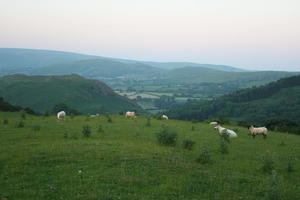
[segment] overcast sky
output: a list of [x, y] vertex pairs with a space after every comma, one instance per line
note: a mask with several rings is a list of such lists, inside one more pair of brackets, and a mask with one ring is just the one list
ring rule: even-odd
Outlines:
[[222, 64], [251, 69], [283, 70], [300, 71], [300, 0], [0, 0], [0, 47], [29, 48], [47, 49], [69, 51], [103, 56], [156, 61], [188, 61], [201, 63]]

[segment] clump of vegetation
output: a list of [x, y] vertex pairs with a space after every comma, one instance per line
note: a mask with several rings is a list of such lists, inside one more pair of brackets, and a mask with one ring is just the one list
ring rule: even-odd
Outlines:
[[195, 124], [199, 121], [196, 120], [192, 120], [191, 122]]
[[23, 120], [26, 119], [26, 113], [23, 109], [21, 112], [21, 117]]
[[195, 130], [195, 126], [192, 126], [191, 129], [193, 132]]
[[175, 146], [177, 141], [177, 132], [173, 129], [167, 126], [162, 126], [162, 129], [158, 132], [156, 134], [157, 139], [159, 144], [164, 145]]
[[228, 146], [228, 142], [223, 135], [227, 135], [228, 134], [223, 134], [220, 138], [220, 151], [222, 154], [226, 154], [229, 153]]
[[20, 122], [16, 122], [15, 127], [16, 128], [23, 128], [25, 125], [26, 124], [22, 121], [18, 121]]
[[279, 146], [285, 146], [286, 145], [284, 141], [281, 141], [279, 144]]
[[107, 121], [108, 123], [112, 123], [113, 121], [110, 115], [106, 115]]
[[33, 131], [36, 132], [40, 130], [41, 129], [40, 125], [34, 125], [32, 128]]
[[271, 176], [268, 181], [268, 189], [266, 191], [266, 197], [270, 200], [281, 200], [282, 198], [282, 191], [281, 182], [280, 178], [277, 173], [276, 170], [272, 170], [271, 175]]
[[271, 155], [269, 154], [271, 153], [267, 153], [263, 158], [263, 163], [262, 168], [261, 168], [264, 173], [266, 173], [271, 174], [274, 169], [275, 171], [275, 164]]
[[288, 160], [288, 163], [287, 170], [289, 173], [294, 171], [293, 163], [294, 159], [291, 155]]
[[87, 115], [85, 121], [90, 121], [90, 117], [88, 116]]
[[148, 117], [147, 116], [146, 127], [151, 127], [151, 119], [152, 118]]
[[102, 126], [101, 123], [98, 127], [97, 132], [99, 133], [103, 133], [104, 131]]
[[50, 114], [49, 110], [45, 110], [44, 115], [44, 117], [46, 117], [50, 116]]
[[64, 133], [64, 137], [66, 140], [69, 136], [68, 132], [66, 130]]
[[189, 150], [193, 149], [194, 145], [195, 145], [195, 141], [194, 141], [189, 138], [185, 138], [183, 141], [183, 148], [185, 149], [189, 149]]
[[90, 137], [91, 133], [91, 129], [89, 125], [84, 125], [82, 131], [84, 137]]
[[207, 164], [212, 163], [212, 161], [208, 147], [207, 143], [206, 142], [203, 146], [202, 150], [199, 156], [196, 161], [202, 164]]
[[9, 121], [7, 120], [9, 119], [5, 118], [3, 120], [3, 125], [7, 125]]

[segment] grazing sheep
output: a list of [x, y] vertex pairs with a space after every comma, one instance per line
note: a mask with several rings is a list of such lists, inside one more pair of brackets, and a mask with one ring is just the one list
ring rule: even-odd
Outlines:
[[225, 134], [226, 134], [230, 137], [237, 137], [237, 135], [233, 130], [227, 129], [223, 127], [222, 127], [219, 125], [215, 126], [215, 129], [218, 130], [218, 131], [220, 135]]
[[57, 113], [57, 119], [59, 120], [64, 119], [65, 120], [66, 113], [64, 112], [66, 111], [61, 111]]
[[254, 139], [256, 135], [263, 135], [264, 138], [268, 137], [267, 136], [268, 129], [265, 127], [254, 127], [252, 124], [249, 128], [250, 133]]
[[168, 116], [164, 115], [162, 115], [162, 119], [168, 120], [169, 119]]
[[218, 125], [218, 122], [210, 122], [209, 124], [215, 127], [216, 126]]
[[130, 117], [131, 118], [135, 118], [136, 117], [135, 112], [131, 112], [127, 111], [125, 115], [126, 118]]

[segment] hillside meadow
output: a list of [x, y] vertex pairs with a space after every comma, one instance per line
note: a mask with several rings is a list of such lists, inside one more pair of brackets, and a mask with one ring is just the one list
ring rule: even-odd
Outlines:
[[[220, 137], [212, 127], [205, 123], [200, 123], [171, 120], [165, 121], [152, 118], [150, 122], [144, 117], [140, 116], [135, 119], [126, 119], [122, 116], [117, 115], [93, 117], [81, 116], [69, 117], [64, 121], [58, 122], [54, 116], [44, 117], [27, 115], [22, 118], [21, 113], [7, 113], [1, 112], [0, 121], [0, 200], [68, 199], [72, 200], [83, 199], [88, 200], [99, 199], [103, 200], [122, 199], [134, 200], [143, 199], [147, 200], [154, 199], [200, 199], [249, 200], [278, 199], [291, 200], [300, 199], [300, 140], [298, 135], [270, 132], [268, 138], [257, 137], [253, 139], [245, 128], [233, 126], [225, 126], [238, 132], [239, 138], [230, 139], [228, 145], [228, 154], [220, 153]], [[162, 130], [163, 126], [171, 127], [179, 135], [175, 146], [158, 145], [156, 133]], [[198, 157], [202, 154], [204, 149], [212, 162], [204, 164], [197, 162]], [[191, 150], [183, 148], [182, 144], [186, 137], [196, 143]], [[271, 169], [273, 165], [278, 175], [263, 172], [262, 167], [265, 162]], [[91, 132], [89, 137], [83, 137], [82, 130], [85, 125], [89, 125]]]

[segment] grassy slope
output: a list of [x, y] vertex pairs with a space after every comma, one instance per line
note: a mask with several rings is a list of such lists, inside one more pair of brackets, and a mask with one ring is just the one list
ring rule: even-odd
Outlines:
[[[126, 119], [121, 116], [112, 116], [113, 123], [108, 123], [105, 117], [93, 118], [86, 122], [86, 117], [69, 118], [64, 122], [57, 122], [54, 117], [45, 118], [28, 116], [24, 128], [14, 128], [15, 122], [20, 120], [19, 116], [9, 113], [0, 113], [1, 117], [8, 117], [9, 125], [0, 124], [0, 197], [17, 200], [36, 199], [129, 199], [223, 199], [240, 199], [255, 200], [266, 199], [265, 192], [269, 186], [267, 179], [271, 176], [262, 173], [260, 169], [262, 163], [261, 158], [266, 152], [270, 152], [274, 158], [276, 169], [282, 180], [281, 191], [285, 200], [294, 200], [300, 198], [300, 165], [299, 161], [300, 145], [299, 136], [272, 132], [266, 140], [259, 138], [253, 139], [247, 135], [247, 130], [239, 127], [239, 137], [232, 140], [229, 147], [230, 152], [227, 156], [219, 153], [219, 137], [208, 124], [193, 124], [189, 122], [152, 120], [152, 127], [145, 127], [146, 119], [140, 116], [136, 120]], [[179, 135], [177, 147], [158, 146], [155, 137], [155, 132], [159, 130], [162, 124], [166, 124], [176, 128]], [[208, 143], [214, 164], [202, 165], [195, 162], [204, 142]], [[187, 136], [196, 141], [195, 150], [184, 150], [181, 146], [182, 140]], [[82, 138], [81, 129], [84, 124], [90, 125], [92, 129], [92, 138]], [[289, 156], [293, 156], [297, 158], [294, 164], [295, 171], [289, 174], [286, 170]], [[71, 135], [77, 134], [78, 139], [64, 138], [64, 133]], [[96, 133], [99, 123], [103, 128], [105, 133]], [[40, 125], [42, 130], [35, 132], [31, 129], [36, 125]], [[286, 145], [280, 146], [282, 140]], [[195, 130], [190, 130], [193, 125]], [[84, 171], [80, 175], [79, 170]]]
[[84, 113], [111, 112], [117, 113], [122, 110], [132, 109], [141, 111], [141, 108], [136, 104], [126, 98], [120, 96], [115, 93], [105, 84], [95, 80], [88, 80], [76, 75], [58, 76], [34, 76], [14, 75], [12, 76], [8, 76], [0, 79], [0, 96], [2, 96], [8, 101], [14, 104], [28, 107], [42, 112], [47, 109], [51, 109], [55, 105], [59, 103], [65, 103], [71, 107], [76, 109]]

